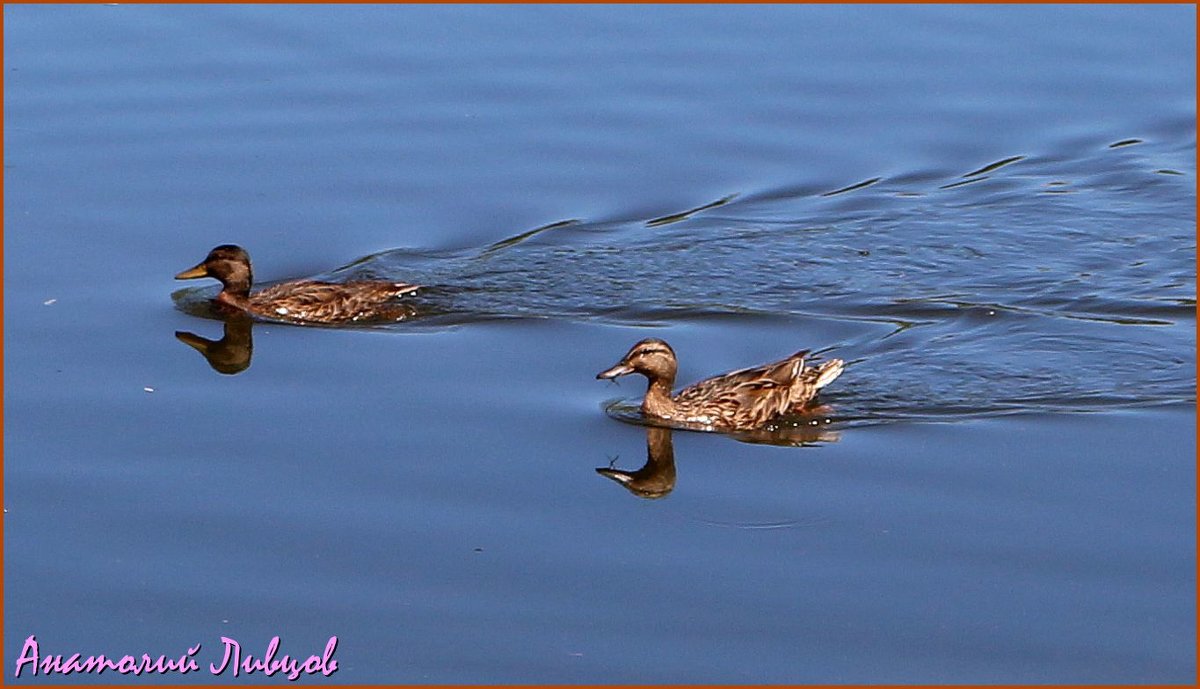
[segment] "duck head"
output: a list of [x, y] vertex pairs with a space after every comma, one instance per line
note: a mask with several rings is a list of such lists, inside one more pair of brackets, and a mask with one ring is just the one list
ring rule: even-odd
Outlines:
[[677, 360], [672, 348], [663, 340], [655, 338], [646, 338], [635, 344], [623, 358], [614, 366], [598, 374], [596, 379], [611, 379], [633, 373], [640, 373], [652, 381], [665, 383], [668, 387], [673, 384], [677, 369]]
[[248, 296], [252, 282], [251, 264], [247, 252], [237, 245], [220, 245], [211, 250], [201, 263], [176, 275], [175, 279], [192, 279], [211, 277], [221, 281], [225, 292], [238, 297]]

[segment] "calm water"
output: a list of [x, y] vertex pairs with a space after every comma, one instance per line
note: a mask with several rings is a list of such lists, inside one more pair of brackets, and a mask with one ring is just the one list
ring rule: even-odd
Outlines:
[[[334, 682], [1189, 682], [1196, 678], [1195, 591], [1195, 12], [1193, 7], [533, 7], [5, 6], [5, 141], [5, 674], [11, 678], [25, 638], [36, 634], [44, 654], [183, 655], [191, 645], [204, 671], [157, 680], [208, 683], [225, 635], [258, 656], [276, 634], [284, 652], [307, 657], [338, 636]], [[681, 382], [812, 348], [850, 363], [826, 396], [828, 416], [763, 438], [657, 431], [626, 421], [643, 384], [593, 380], [639, 337], [666, 337], [681, 355]], [[379, 276], [427, 284], [411, 321], [352, 330], [220, 321], [205, 304], [215, 287], [170, 280], [225, 241], [246, 246], [260, 278]], [[147, 681], [109, 673], [53, 681]]]

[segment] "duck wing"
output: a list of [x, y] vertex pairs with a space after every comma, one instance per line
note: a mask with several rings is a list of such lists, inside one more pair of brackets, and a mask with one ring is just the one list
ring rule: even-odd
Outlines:
[[253, 311], [275, 318], [283, 317], [288, 319], [321, 322], [334, 322], [370, 318], [384, 313], [386, 303], [395, 298], [416, 291], [419, 287], [403, 283], [375, 282], [360, 282], [333, 283], [313, 281], [294, 281], [268, 287], [250, 296], [249, 302]]
[[770, 364], [740, 370], [700, 381], [681, 390], [674, 398], [676, 408], [692, 420], [703, 417], [709, 418], [712, 424], [745, 428], [759, 426], [787, 410], [791, 404], [791, 393], [793, 381], [803, 369], [803, 357], [793, 357]]

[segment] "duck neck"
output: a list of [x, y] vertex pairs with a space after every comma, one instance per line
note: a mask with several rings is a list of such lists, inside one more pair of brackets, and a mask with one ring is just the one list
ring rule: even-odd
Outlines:
[[248, 293], [239, 294], [227, 288], [221, 291], [216, 297], [216, 301], [239, 309], [246, 309], [249, 303]]
[[217, 272], [217, 277], [221, 281], [223, 289], [221, 295], [229, 303], [238, 303], [232, 300], [237, 300], [243, 303], [249, 298], [253, 280], [251, 266], [247, 263], [232, 262], [221, 266], [221, 270]]
[[671, 393], [673, 382], [673, 377], [656, 377], [650, 379], [646, 395], [642, 404], [643, 413], [650, 416], [665, 418], [675, 415], [675, 406]]

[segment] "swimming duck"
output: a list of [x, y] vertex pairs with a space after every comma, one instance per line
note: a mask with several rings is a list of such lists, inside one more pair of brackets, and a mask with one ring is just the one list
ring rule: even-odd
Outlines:
[[229, 308], [272, 319], [308, 323], [336, 323], [366, 320], [401, 320], [416, 312], [410, 305], [395, 302], [395, 298], [418, 291], [418, 286], [404, 283], [380, 281], [355, 281], [336, 283], [307, 280], [288, 281], [251, 293], [252, 275], [250, 259], [246, 251], [235, 245], [220, 245], [211, 250], [203, 262], [176, 275], [176, 279], [216, 278], [224, 286], [214, 301]]
[[746, 430], [760, 428], [781, 415], [802, 412], [818, 392], [841, 374], [845, 363], [838, 358], [811, 367], [805, 366], [808, 350], [798, 352], [782, 360], [761, 366], [744, 369], [700, 381], [672, 395], [672, 389], [677, 371], [677, 360], [673, 349], [662, 339], [650, 338], [636, 343], [619, 363], [597, 375], [597, 379], [610, 379], [633, 373], [640, 373], [648, 378], [649, 385], [640, 409], [646, 417], [685, 425], [717, 430]]

